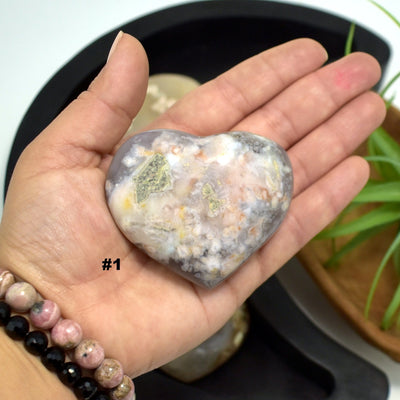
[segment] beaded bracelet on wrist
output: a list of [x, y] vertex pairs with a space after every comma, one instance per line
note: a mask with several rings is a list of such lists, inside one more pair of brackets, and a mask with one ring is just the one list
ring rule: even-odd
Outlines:
[[[78, 323], [69, 319], [63, 319], [57, 304], [49, 300], [38, 300], [39, 296], [35, 288], [27, 282], [17, 282], [13, 274], [6, 270], [0, 270], [0, 325], [5, 326], [6, 333], [15, 340], [23, 340], [25, 348], [31, 353], [40, 357], [42, 362], [46, 368], [56, 373], [61, 381], [73, 390], [79, 400], [135, 400], [134, 385], [130, 377], [124, 374], [122, 364], [115, 359], [105, 358], [104, 350], [97, 341], [90, 339], [83, 339], [82, 329]], [[67, 361], [66, 352], [73, 353], [73, 361]], [[22, 315], [12, 313], [29, 313], [30, 322]], [[50, 347], [48, 336], [43, 330], [50, 330]], [[30, 331], [30, 323], [37, 329]], [[91, 371], [94, 377], [86, 375]]]

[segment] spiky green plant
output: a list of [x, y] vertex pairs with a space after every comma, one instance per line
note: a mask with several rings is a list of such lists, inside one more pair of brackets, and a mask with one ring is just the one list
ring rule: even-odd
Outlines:
[[[396, 227], [396, 235], [384, 255], [377, 269], [368, 294], [364, 312], [365, 317], [368, 318], [374, 296], [382, 274], [390, 259], [393, 260], [394, 267], [399, 278], [399, 282], [391, 301], [384, 314], [380, 327], [385, 330], [389, 329], [394, 323], [396, 314], [398, 314], [396, 326], [400, 329], [400, 265], [400, 146], [382, 126], [372, 133], [367, 142], [368, 155], [364, 158], [369, 161], [376, 172], [377, 179], [371, 178], [363, 189], [338, 219], [334, 226], [325, 230], [316, 237], [320, 239], [332, 238], [334, 244], [332, 257], [325, 263], [326, 267], [331, 267], [338, 264], [342, 257], [362, 243], [383, 231]], [[376, 204], [377, 206], [359, 217], [343, 224], [343, 218], [349, 211], [370, 203]], [[353, 23], [350, 28], [345, 47], [345, 54], [350, 54], [355, 31], [355, 24]], [[334, 241], [337, 237], [351, 234], [355, 235], [338, 250]], [[386, 9], [374, 1], [369, 1], [385, 13], [400, 29], [400, 22]], [[388, 83], [380, 93], [383, 99], [389, 89], [400, 76], [399, 71]], [[385, 101], [388, 108], [392, 104], [393, 98]]]

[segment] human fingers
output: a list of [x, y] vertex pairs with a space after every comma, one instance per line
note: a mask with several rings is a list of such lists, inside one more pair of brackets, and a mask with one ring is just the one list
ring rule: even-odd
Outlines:
[[368, 90], [378, 82], [381, 73], [379, 63], [372, 57], [363, 53], [355, 53], [326, 66], [298, 80], [280, 94], [236, 125], [233, 129], [255, 132], [278, 142], [281, 146], [287, 149], [311, 131], [329, 118], [349, 101]]
[[150, 125], [147, 129], [152, 129], [161, 127], [177, 129], [200, 135], [227, 131], [249, 114], [254, 111], [301, 77], [308, 74], [323, 65], [327, 58], [326, 52], [320, 44], [310, 39], [297, 39], [261, 53], [241, 63], [190, 93]]
[[369, 170], [368, 163], [360, 157], [353, 156], [343, 161], [320, 179], [311, 185], [304, 191], [294, 198], [288, 213], [280, 227], [271, 239], [251, 258], [247, 264], [240, 269], [226, 281], [228, 285], [229, 292], [234, 293], [238, 304], [245, 300], [254, 290], [274, 273], [292, 257], [308, 242], [338, 215], [364, 186], [369, 176]]
[[289, 149], [288, 153], [295, 173], [294, 187], [293, 191], [294, 197], [351, 154], [368, 136], [377, 127], [381, 124], [386, 114], [386, 110], [384, 102], [376, 93], [370, 92], [366, 92], [353, 100], [347, 104], [322, 125], [318, 126], [315, 130]]
[[[97, 166], [102, 160], [104, 154], [111, 153], [126, 131], [142, 104], [146, 92], [148, 73], [148, 66], [146, 54], [140, 43], [130, 35], [121, 32], [114, 42], [113, 51], [105, 65], [86, 91], [81, 94], [39, 135], [28, 149], [31, 163], [35, 168], [47, 168], [59, 165], [64, 167], [81, 166]], [[39, 147], [41, 152], [36, 152]]]

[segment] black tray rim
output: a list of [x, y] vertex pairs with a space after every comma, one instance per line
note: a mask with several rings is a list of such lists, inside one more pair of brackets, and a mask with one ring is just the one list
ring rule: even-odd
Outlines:
[[[83, 49], [52, 76], [34, 99], [25, 114], [17, 130], [11, 149], [6, 172], [4, 186], [4, 198], [13, 172], [20, 153], [59, 113], [71, 99], [71, 88], [79, 87], [84, 77], [94, 77], [96, 73], [105, 64], [107, 51], [119, 30], [131, 33], [140, 40], [156, 34], [166, 29], [195, 21], [200, 21], [205, 19], [242, 18], [261, 18], [280, 19], [307, 24], [318, 29], [329, 30], [333, 33], [342, 33], [349, 28], [350, 22], [342, 17], [323, 11], [300, 5], [261, 0], [208, 0], [181, 4], [160, 10], [131, 21], [103, 35]], [[390, 46], [375, 34], [370, 32], [365, 28], [357, 26], [357, 34], [355, 38], [355, 46], [359, 43], [367, 43], [375, 49], [377, 57], [384, 71], [390, 57]], [[56, 96], [60, 90], [69, 94], [62, 97]], [[363, 51], [362, 46], [358, 46], [359, 50]]]

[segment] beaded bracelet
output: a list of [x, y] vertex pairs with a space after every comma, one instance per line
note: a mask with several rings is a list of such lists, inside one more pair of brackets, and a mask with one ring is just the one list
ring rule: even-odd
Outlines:
[[[135, 400], [134, 384], [130, 377], [124, 374], [121, 363], [115, 359], [105, 358], [104, 350], [96, 340], [82, 338], [82, 329], [78, 323], [69, 319], [63, 319], [57, 304], [49, 300], [38, 300], [39, 296], [35, 288], [27, 282], [16, 282], [15, 276], [9, 271], [0, 269], [0, 301], [0, 321], [0, 325], [5, 326], [6, 333], [15, 340], [23, 340], [25, 348], [31, 353], [40, 357], [42, 362], [47, 369], [56, 373], [61, 381], [73, 390], [78, 398], [84, 400]], [[33, 326], [40, 329], [29, 331], [30, 325], [29, 320], [20, 314], [13, 315], [13, 311], [17, 313], [29, 313], [30, 321]], [[66, 361], [66, 352], [73, 352], [73, 361]], [[50, 347], [48, 336], [43, 330], [49, 330], [52, 345]], [[90, 371], [94, 372], [93, 377], [87, 376]]]

